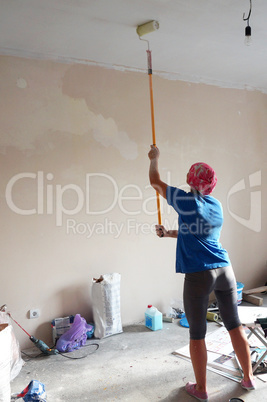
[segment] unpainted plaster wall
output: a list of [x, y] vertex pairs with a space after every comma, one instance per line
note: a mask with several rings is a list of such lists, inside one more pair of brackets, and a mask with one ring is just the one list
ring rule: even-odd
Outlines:
[[[1, 304], [6, 303], [12, 314], [30, 333], [51, 344], [50, 319], [80, 312], [89, 322], [92, 318], [90, 289], [92, 278], [111, 272], [119, 272], [121, 276], [121, 309], [123, 324], [141, 321], [147, 304], [155, 304], [163, 313], [173, 300], [182, 300], [183, 275], [175, 273], [175, 239], [158, 239], [154, 233], [154, 226], [157, 222], [154, 191], [150, 188], [148, 178], [148, 152], [151, 141], [151, 133], [148, 79], [145, 74], [110, 70], [92, 66], [67, 64], [10, 57], [0, 57], [1, 119], [0, 123], [1, 203]], [[266, 282], [266, 155], [267, 96], [261, 93], [167, 80], [153, 76], [157, 143], [161, 151], [160, 168], [162, 179], [173, 185], [185, 187], [185, 176], [190, 165], [197, 161], [204, 161], [214, 167], [218, 177], [218, 183], [213, 195], [221, 200], [224, 208], [225, 223], [221, 239], [223, 246], [228, 249], [238, 279], [248, 287], [262, 285]], [[177, 216], [162, 202], [162, 219], [167, 228], [177, 228]], [[22, 347], [30, 346], [29, 340], [19, 328], [14, 328]], [[32, 308], [40, 308], [41, 318], [30, 320], [27, 313]]]

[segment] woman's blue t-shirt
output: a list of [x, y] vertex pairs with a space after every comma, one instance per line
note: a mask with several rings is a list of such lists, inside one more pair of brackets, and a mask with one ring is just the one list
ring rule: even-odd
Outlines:
[[167, 203], [172, 206], [178, 214], [178, 232], [176, 254], [176, 272], [187, 273], [202, 271], [215, 268], [227, 266], [231, 264], [227, 251], [223, 249], [219, 241], [223, 222], [223, 212], [221, 203], [213, 197], [208, 195], [206, 196], [196, 195], [192, 193], [187, 193], [180, 189], [169, 186], [167, 188]]

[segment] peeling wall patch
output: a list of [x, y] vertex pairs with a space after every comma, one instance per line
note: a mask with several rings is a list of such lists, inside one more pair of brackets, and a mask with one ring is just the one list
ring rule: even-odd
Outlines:
[[96, 141], [100, 142], [103, 146], [107, 147], [112, 146], [119, 150], [120, 154], [126, 159], [133, 160], [137, 158], [138, 154], [137, 144], [129, 138], [128, 134], [123, 131], [119, 131], [116, 123], [113, 118], [109, 118], [105, 119], [101, 114], [96, 115], [90, 111], [91, 127], [93, 131], [93, 136]]
[[27, 83], [25, 79], [23, 78], [18, 78], [17, 81], [17, 87], [23, 89], [25, 89], [27, 87]]

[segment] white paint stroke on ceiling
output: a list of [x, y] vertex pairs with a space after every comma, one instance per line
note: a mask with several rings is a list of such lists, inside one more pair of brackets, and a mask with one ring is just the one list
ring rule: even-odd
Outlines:
[[135, 30], [138, 25], [154, 19], [159, 21], [160, 29], [143, 37], [149, 40], [152, 51], [153, 73], [169, 79], [204, 83], [226, 87], [254, 89], [267, 93], [267, 53], [266, 49], [267, 37], [267, 0], [252, 0], [252, 11], [250, 21], [252, 29], [252, 44], [248, 48], [244, 43], [244, 34], [246, 23], [243, 19], [243, 12], [247, 17], [249, 10], [249, 0], [94, 0], [0, 0], [0, 54], [51, 60], [63, 62], [94, 64], [122, 70], [139, 71], [146, 71], [146, 55], [147, 43], [139, 40]]

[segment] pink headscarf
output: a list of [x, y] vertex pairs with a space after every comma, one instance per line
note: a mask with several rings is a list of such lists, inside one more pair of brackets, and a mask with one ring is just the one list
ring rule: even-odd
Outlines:
[[191, 187], [199, 192], [203, 195], [207, 195], [211, 193], [213, 190], [217, 182], [217, 178], [214, 170], [208, 165], [204, 163], [199, 162], [194, 164], [193, 164], [189, 170], [187, 177], [187, 182], [190, 186]]

